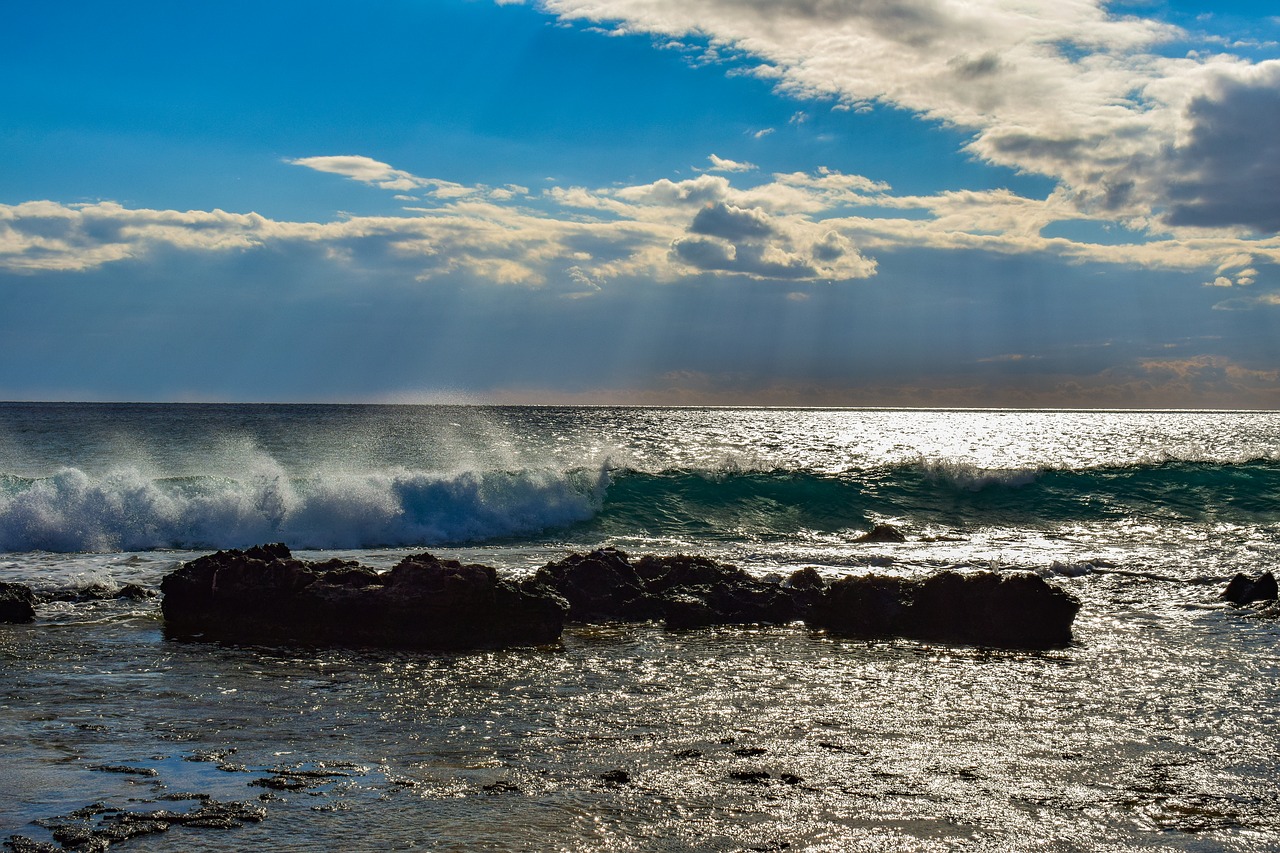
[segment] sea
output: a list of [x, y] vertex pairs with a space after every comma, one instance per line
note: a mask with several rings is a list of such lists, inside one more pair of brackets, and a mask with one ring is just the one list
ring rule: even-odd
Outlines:
[[[57, 826], [100, 826], [113, 812], [190, 808], [206, 799], [259, 806], [263, 819], [228, 828], [179, 825], [118, 843], [121, 850], [786, 851], [1265, 851], [1280, 847], [1280, 620], [1219, 600], [1228, 579], [1275, 569], [1280, 552], [1280, 412], [0, 403], [0, 580], [27, 584], [42, 597], [34, 624], [0, 626], [0, 834], [52, 845]], [[945, 569], [1037, 573], [1082, 602], [1068, 648], [1028, 651], [831, 636], [800, 624], [671, 631], [656, 623], [569, 626], [556, 646], [452, 653], [189, 642], [166, 639], [158, 597], [111, 598], [130, 583], [152, 592], [182, 562], [213, 551], [281, 541], [303, 558], [351, 557], [380, 570], [423, 550], [523, 576], [572, 552], [612, 545], [632, 555], [700, 553], [773, 579], [810, 566], [827, 578], [871, 574], [922, 576]], [[859, 542], [878, 523], [899, 527], [906, 543]]]

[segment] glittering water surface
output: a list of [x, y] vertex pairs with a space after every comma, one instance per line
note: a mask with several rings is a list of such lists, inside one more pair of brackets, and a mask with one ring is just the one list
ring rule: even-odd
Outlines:
[[[747, 850], [1267, 850], [1279, 847], [1280, 624], [1216, 600], [1229, 576], [1272, 568], [1280, 551], [1280, 419], [1271, 414], [396, 408], [392, 407], [110, 407], [5, 405], [0, 418], [0, 580], [19, 580], [45, 592], [133, 582], [152, 587], [181, 560], [210, 549], [282, 538], [308, 558], [339, 554], [385, 569], [411, 549], [491, 563], [516, 575], [577, 549], [612, 543], [636, 553], [691, 551], [733, 561], [762, 576], [811, 565], [828, 576], [875, 571], [916, 575], [951, 566], [1037, 571], [1082, 598], [1073, 646], [1046, 653], [842, 640], [797, 626], [669, 632], [654, 624], [571, 627], [557, 647], [448, 654], [203, 645], [166, 641], [155, 602], [45, 602], [34, 625], [0, 628], [0, 836], [50, 837], [34, 820], [66, 814], [96, 800], [134, 811], [174, 806], [161, 796], [190, 791], [266, 806], [266, 820], [231, 830], [181, 828], [128, 841], [124, 849]], [[905, 544], [857, 544], [856, 537], [881, 519], [903, 526]], [[269, 779], [304, 780], [294, 791], [261, 786]]]

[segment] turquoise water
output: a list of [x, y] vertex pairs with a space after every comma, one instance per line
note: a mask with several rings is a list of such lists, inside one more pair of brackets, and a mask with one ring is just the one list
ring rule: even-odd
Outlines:
[[[703, 552], [767, 576], [810, 565], [829, 576], [872, 571], [917, 574], [953, 567], [1038, 572], [1082, 598], [1075, 645], [1049, 654], [837, 640], [798, 626], [672, 633], [650, 625], [571, 628], [558, 648], [434, 655], [190, 645], [165, 641], [153, 601], [45, 602], [34, 626], [0, 626], [0, 761], [19, 770], [0, 779], [0, 835], [48, 836], [31, 822], [102, 800], [120, 804], [185, 789], [256, 802], [269, 768], [346, 767], [320, 787], [267, 799], [264, 823], [224, 832], [179, 829], [126, 843], [136, 850], [244, 849], [745, 850], [1143, 849], [1264, 850], [1280, 845], [1277, 725], [1280, 625], [1216, 601], [1231, 574], [1272, 569], [1280, 552], [1280, 416], [1269, 413], [0, 404], [0, 576], [50, 594], [130, 582], [152, 587], [181, 560], [219, 548], [282, 540], [306, 557], [347, 555], [381, 568], [424, 548], [519, 574], [576, 550], [612, 544], [634, 553]], [[881, 521], [907, 532], [904, 544], [858, 543], [856, 538]], [[90, 769], [124, 762], [158, 773], [135, 777]], [[230, 750], [232, 770], [189, 759]], [[599, 775], [621, 767], [632, 782], [611, 786]], [[734, 780], [740, 770], [771, 773], [759, 785]]]

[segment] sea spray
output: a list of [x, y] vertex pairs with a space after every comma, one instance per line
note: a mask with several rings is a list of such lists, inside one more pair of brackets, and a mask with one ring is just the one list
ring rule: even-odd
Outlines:
[[130, 467], [94, 477], [76, 468], [65, 468], [46, 478], [7, 477], [0, 498], [0, 551], [94, 552], [241, 547], [263, 541], [284, 541], [298, 548], [353, 548], [436, 545], [534, 534], [586, 520], [598, 512], [610, 478], [607, 469], [468, 471], [453, 475], [406, 471], [290, 477], [281, 470], [260, 469], [241, 478], [201, 476], [153, 479]]

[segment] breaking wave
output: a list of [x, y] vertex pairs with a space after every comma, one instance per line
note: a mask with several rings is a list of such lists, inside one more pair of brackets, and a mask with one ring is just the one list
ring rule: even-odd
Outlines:
[[944, 525], [963, 529], [1010, 524], [1041, 527], [1131, 518], [1177, 521], [1280, 521], [1280, 463], [1270, 460], [1219, 463], [1175, 461], [1100, 468], [988, 470], [957, 462], [921, 461], [839, 474], [795, 470], [643, 471], [608, 466], [504, 471], [333, 473], [296, 477], [268, 464], [239, 476], [151, 477], [132, 467], [96, 476], [72, 467], [38, 479], [0, 474], [0, 551], [96, 552], [239, 547], [280, 540], [295, 548], [420, 547], [561, 536], [604, 539], [612, 536], [787, 537], [800, 531], [861, 532], [875, 520], [894, 519], [910, 525]]

